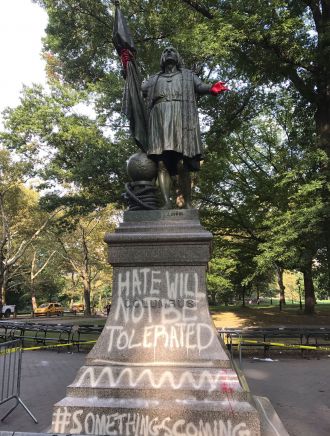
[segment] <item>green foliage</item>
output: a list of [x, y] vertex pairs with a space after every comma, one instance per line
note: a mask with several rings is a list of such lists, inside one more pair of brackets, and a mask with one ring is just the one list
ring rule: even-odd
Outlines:
[[[330, 55], [329, 18], [327, 5], [316, 2], [275, 0], [271, 1], [205, 0], [198, 2], [186, 0], [121, 0], [121, 7], [128, 20], [137, 49], [139, 63], [143, 77], [157, 71], [161, 49], [168, 43], [175, 45], [183, 56], [187, 66], [207, 80], [228, 80], [232, 91], [216, 99], [204, 98], [199, 101], [204, 127], [205, 160], [196, 193], [204, 222], [228, 248], [224, 253], [216, 253], [210, 268], [209, 285], [212, 289], [235, 290], [240, 294], [250, 292], [267, 281], [274, 266], [299, 269], [305, 273], [315, 260], [327, 271], [320, 282], [325, 287], [329, 285], [330, 255], [330, 170], [329, 94], [330, 72], [328, 61]], [[124, 177], [124, 161], [133, 148], [119, 122], [120, 97], [123, 85], [118, 58], [111, 42], [113, 8], [108, 1], [94, 0], [37, 0], [49, 15], [45, 48], [49, 77], [53, 84], [53, 94], [48, 100], [44, 92], [36, 89], [25, 93], [20, 110], [7, 113], [9, 136], [3, 138], [3, 144], [25, 153], [34, 152], [45, 144], [56, 151], [43, 175], [46, 181], [74, 187], [79, 191], [62, 196], [60, 201], [72, 205], [79, 211], [118, 200]], [[86, 101], [91, 95], [95, 104], [96, 117], [93, 121], [73, 113], [73, 107], [79, 101]], [[112, 128], [116, 136], [111, 142], [104, 134], [105, 126]], [[59, 196], [44, 199], [48, 206], [59, 201]]]
[[20, 268], [22, 259], [33, 242], [37, 239], [39, 235], [44, 229], [49, 219], [40, 209], [38, 203], [38, 196], [35, 191], [25, 186], [24, 182], [26, 182], [31, 167], [30, 162], [23, 161], [18, 161], [16, 156], [12, 156], [7, 150], [2, 149], [0, 152], [0, 167], [1, 171], [0, 190], [0, 277], [1, 295], [5, 302], [7, 296], [10, 301], [10, 291], [17, 291], [16, 283], [18, 278], [21, 274]]
[[5, 114], [5, 123], [6, 131], [0, 135], [0, 140], [4, 147], [15, 150], [35, 164], [33, 168], [39, 168], [38, 175], [44, 181], [39, 188], [57, 189], [57, 194], [52, 193], [41, 200], [48, 209], [54, 208], [61, 204], [70, 205], [79, 209], [93, 210], [97, 205], [105, 205], [111, 202], [120, 202], [120, 196], [125, 178], [125, 161], [133, 148], [125, 135], [118, 136], [116, 143], [111, 142], [104, 134], [104, 126], [87, 116], [78, 113], [78, 104], [88, 103], [88, 93], [75, 91], [69, 87], [58, 82], [54, 83], [48, 93], [39, 86], [24, 89], [20, 105], [16, 108], [7, 110]]
[[51, 236], [60, 258], [61, 272], [66, 281], [62, 294], [66, 299], [84, 300], [86, 313], [90, 315], [91, 304], [94, 305], [97, 300], [108, 297], [112, 274], [111, 268], [107, 263], [106, 245], [104, 243], [104, 232], [113, 230], [114, 226], [114, 216], [116, 212], [111, 205], [106, 208], [96, 210], [86, 215], [77, 217], [65, 214], [55, 223], [51, 230]]
[[210, 304], [228, 303], [229, 301], [233, 299], [233, 285], [232, 280], [233, 276], [236, 271], [237, 264], [234, 258], [228, 256], [228, 253], [226, 257], [215, 257], [210, 261], [207, 276], [207, 287], [209, 295], [211, 296], [210, 300]]

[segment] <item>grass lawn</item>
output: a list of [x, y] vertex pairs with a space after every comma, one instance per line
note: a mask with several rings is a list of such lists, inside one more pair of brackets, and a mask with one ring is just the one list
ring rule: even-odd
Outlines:
[[316, 305], [316, 314], [312, 316], [302, 314], [298, 304], [286, 304], [284, 308], [280, 313], [278, 304], [270, 305], [247, 305], [247, 307], [235, 306], [210, 307], [212, 317], [217, 328], [229, 327], [238, 328], [258, 326], [262, 327], [273, 326], [321, 326], [330, 325], [330, 302], [325, 303], [321, 302]]

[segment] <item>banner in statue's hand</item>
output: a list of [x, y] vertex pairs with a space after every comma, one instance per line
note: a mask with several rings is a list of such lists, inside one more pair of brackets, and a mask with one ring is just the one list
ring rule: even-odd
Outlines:
[[125, 18], [122, 13], [117, 2], [116, 3], [115, 17], [112, 38], [116, 49], [121, 59], [124, 75], [126, 80], [123, 98], [123, 112], [129, 120], [132, 136], [138, 146], [142, 151], [146, 152], [148, 148], [147, 137], [147, 127], [146, 114], [144, 102], [141, 92], [141, 81], [136, 61], [136, 49]]

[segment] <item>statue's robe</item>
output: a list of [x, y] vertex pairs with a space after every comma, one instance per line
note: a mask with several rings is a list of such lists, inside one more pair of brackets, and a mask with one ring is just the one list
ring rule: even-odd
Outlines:
[[196, 94], [205, 94], [210, 92], [210, 85], [205, 84], [191, 71], [187, 69], [182, 69], [172, 73], [166, 73], [162, 72], [151, 77], [142, 84], [142, 91], [147, 103], [148, 135], [148, 156], [156, 160], [164, 160], [171, 174], [175, 174], [177, 161], [183, 158], [187, 164], [190, 170], [198, 170], [200, 161], [202, 158], [202, 146], [199, 123], [196, 99]]

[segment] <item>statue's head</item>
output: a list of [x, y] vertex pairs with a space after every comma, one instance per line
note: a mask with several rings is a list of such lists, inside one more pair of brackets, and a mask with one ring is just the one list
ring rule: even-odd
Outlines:
[[160, 67], [162, 71], [164, 71], [166, 63], [174, 63], [176, 64], [178, 69], [181, 69], [183, 65], [181, 56], [180, 56], [178, 52], [174, 47], [170, 46], [168, 46], [163, 50], [160, 61]]

